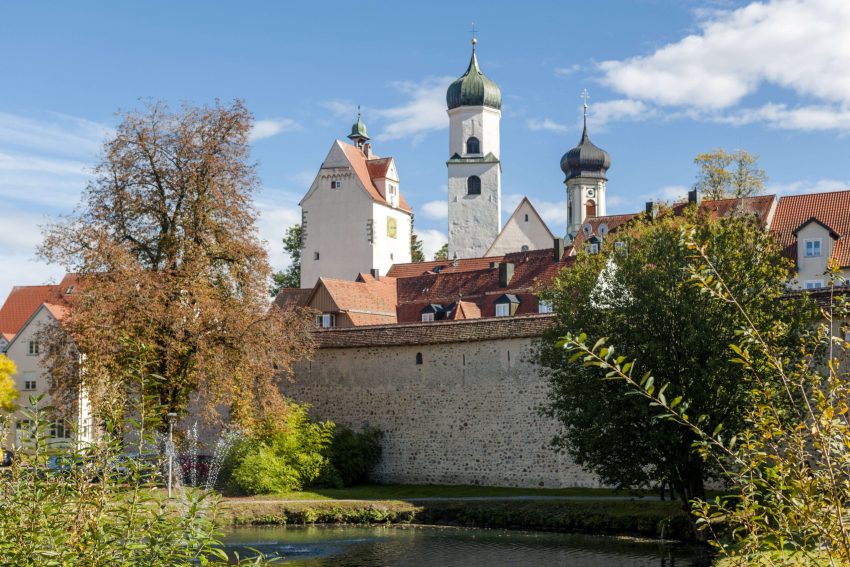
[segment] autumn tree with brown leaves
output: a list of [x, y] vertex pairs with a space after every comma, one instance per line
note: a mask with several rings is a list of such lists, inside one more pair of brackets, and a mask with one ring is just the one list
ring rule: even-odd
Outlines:
[[46, 346], [46, 363], [53, 378], [54, 399], [69, 401], [84, 385], [96, 412], [113, 417], [123, 411], [129, 390], [123, 382], [126, 344], [145, 345], [148, 371], [160, 377], [147, 393], [163, 413], [173, 411], [183, 416], [195, 402], [204, 417], [213, 418], [225, 407], [233, 420], [248, 428], [258, 419], [286, 409], [278, 384], [291, 370], [294, 362], [310, 353], [312, 347], [307, 318], [294, 311], [285, 312], [268, 304], [268, 285], [271, 269], [256, 228], [257, 212], [251, 199], [259, 186], [254, 166], [249, 161], [249, 133], [253, 118], [240, 100], [229, 105], [185, 106], [174, 112], [163, 103], [148, 103], [140, 110], [124, 114], [113, 138], [104, 145], [102, 158], [75, 214], [45, 228], [40, 257], [80, 275], [73, 309]]

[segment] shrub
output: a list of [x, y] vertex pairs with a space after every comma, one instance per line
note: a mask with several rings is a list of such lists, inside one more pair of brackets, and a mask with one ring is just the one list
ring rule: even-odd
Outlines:
[[301, 489], [315, 481], [330, 465], [328, 454], [333, 437], [334, 424], [330, 422], [311, 422], [307, 415], [308, 406], [289, 402], [287, 415], [282, 423], [267, 423], [256, 432], [241, 442], [232, 453], [225, 467], [225, 476], [229, 477], [227, 488], [231, 491], [250, 495], [288, 492]]
[[334, 433], [333, 441], [330, 452], [330, 461], [333, 469], [337, 472], [342, 485], [347, 486], [366, 483], [370, 472], [375, 467], [381, 456], [381, 446], [382, 432], [377, 429], [368, 427], [358, 434], [347, 427], [338, 426]]

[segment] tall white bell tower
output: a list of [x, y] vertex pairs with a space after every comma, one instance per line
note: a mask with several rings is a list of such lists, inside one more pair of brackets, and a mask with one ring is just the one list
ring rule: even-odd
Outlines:
[[447, 104], [450, 123], [449, 133], [448, 188], [448, 248], [449, 258], [483, 257], [501, 230], [500, 143], [501, 93], [498, 86], [480, 71], [475, 50], [476, 40], [473, 36], [471, 61], [465, 73], [450, 85], [447, 92]]

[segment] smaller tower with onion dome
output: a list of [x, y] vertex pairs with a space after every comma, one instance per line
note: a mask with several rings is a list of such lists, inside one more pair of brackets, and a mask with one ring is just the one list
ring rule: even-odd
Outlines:
[[448, 198], [448, 251], [450, 259], [483, 257], [501, 231], [500, 142], [501, 96], [499, 87], [480, 70], [475, 52], [476, 40], [473, 36], [471, 58], [466, 72], [449, 86], [446, 96], [449, 120]]
[[588, 134], [587, 125], [588, 94], [586, 90], [581, 93], [584, 100], [584, 128], [579, 144], [565, 153], [559, 165], [565, 174], [565, 181], [568, 205], [567, 210], [567, 232], [570, 239], [575, 238], [586, 218], [606, 215], [606, 196], [607, 171], [610, 167], [611, 161], [609, 154], [591, 142]]

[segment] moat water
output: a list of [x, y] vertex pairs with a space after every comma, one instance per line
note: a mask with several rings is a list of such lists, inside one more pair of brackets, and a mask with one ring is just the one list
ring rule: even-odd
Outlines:
[[253, 556], [249, 548], [257, 549], [269, 557], [280, 557], [283, 565], [321, 567], [485, 567], [508, 566], [551, 566], [600, 567], [604, 566], [641, 567], [707, 566], [711, 563], [704, 549], [677, 545], [610, 537], [552, 533], [429, 527], [255, 527], [230, 529], [224, 539], [228, 552], [238, 551], [241, 557]]

